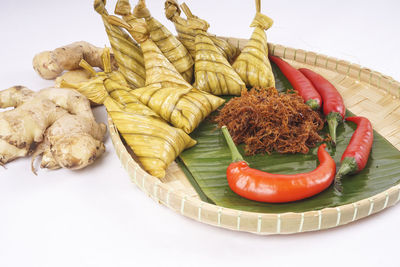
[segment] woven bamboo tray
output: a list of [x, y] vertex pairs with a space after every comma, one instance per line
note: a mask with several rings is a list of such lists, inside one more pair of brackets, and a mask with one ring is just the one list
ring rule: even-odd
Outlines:
[[[109, 117], [109, 124], [110, 134], [118, 156], [133, 182], [143, 191], [156, 201], [183, 215], [200, 222], [233, 230], [249, 232], [259, 234], [287, 234], [327, 229], [350, 223], [378, 212], [397, 203], [400, 199], [400, 185], [394, 185], [389, 189], [369, 198], [345, 205], [300, 213], [292, 212], [276, 214], [249, 212], [226, 208], [204, 202], [199, 197], [177, 164], [173, 163], [168, 169], [166, 177], [160, 180], [144, 171], [132, 157], [123, 143], [118, 132], [111, 119]], [[281, 45], [269, 44], [270, 53], [283, 58], [296, 67], [307, 67], [321, 74], [336, 86], [343, 97], [347, 108], [355, 114], [369, 118], [375, 130], [383, 136], [400, 151], [400, 83], [379, 73], [355, 64], [307, 51], [285, 47]], [[247, 41], [242, 39], [226, 38], [241, 49]]]

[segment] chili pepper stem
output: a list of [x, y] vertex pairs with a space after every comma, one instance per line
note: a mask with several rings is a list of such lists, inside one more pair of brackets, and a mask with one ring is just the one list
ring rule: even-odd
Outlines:
[[227, 143], [231, 153], [233, 162], [242, 161], [244, 160], [242, 156], [238, 150], [234, 142], [233, 141], [231, 136], [226, 126], [222, 126], [221, 129]]
[[354, 158], [350, 157], [345, 157], [347, 158], [344, 158], [338, 171], [335, 177], [334, 184], [334, 190], [335, 194], [340, 195], [342, 195], [343, 189], [341, 181], [342, 177], [348, 174], [356, 172], [358, 170], [358, 166]]
[[307, 101], [306, 102], [305, 104], [309, 106], [312, 110], [318, 110], [320, 109], [320, 105], [319, 105], [317, 100], [313, 99], [311, 99]]
[[339, 123], [342, 122], [342, 118], [340, 114], [336, 112], [330, 112], [327, 116], [327, 120], [329, 129], [329, 133], [332, 139], [333, 144], [336, 145], [336, 130]]
[[344, 175], [339, 172], [338, 172], [335, 177], [334, 182], [334, 193], [339, 196], [341, 196], [343, 191], [343, 188], [341, 180]]

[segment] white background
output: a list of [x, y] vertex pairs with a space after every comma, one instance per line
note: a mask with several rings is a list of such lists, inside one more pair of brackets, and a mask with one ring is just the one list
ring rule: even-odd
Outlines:
[[[106, 144], [107, 153], [92, 166], [80, 171], [61, 170], [53, 171], [40, 170], [37, 177], [30, 172], [30, 159], [20, 159], [8, 164], [6, 169], [0, 168], [0, 266], [207, 266], [226, 265], [245, 266], [399, 266], [398, 250], [400, 234], [400, 204], [375, 215], [343, 227], [323, 231], [284, 236], [260, 236], [216, 228], [186, 218], [153, 201], [130, 182], [127, 174], [120, 164], [108, 136]], [[274, 19], [275, 24], [268, 32], [269, 41], [329, 55], [368, 67], [400, 80], [400, 31], [399, 1], [313, 1], [263, 0], [262, 11]], [[0, 6], [0, 90], [20, 84], [36, 90], [52, 85], [51, 81], [42, 80], [31, 68], [33, 55], [41, 51], [55, 48], [75, 41], [84, 40], [99, 46], [109, 45], [99, 15], [92, 10], [92, 1], [72, 0], [15, 1], [2, 0]], [[211, 26], [209, 31], [218, 35], [248, 38], [251, 32], [249, 26], [255, 11], [254, 1], [234, 0], [186, 0], [194, 14], [208, 20]], [[148, 5], [153, 15], [174, 32], [173, 25], [163, 17], [163, 0], [148, 0]], [[101, 107], [94, 110], [97, 120], [105, 122], [105, 110]], [[106, 5], [111, 14], [114, 8], [114, 0]]]

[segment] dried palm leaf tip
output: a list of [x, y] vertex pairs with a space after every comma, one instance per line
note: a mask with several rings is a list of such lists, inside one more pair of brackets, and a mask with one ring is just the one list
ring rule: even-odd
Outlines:
[[173, 64], [176, 69], [184, 78], [187, 82], [191, 83], [193, 79], [193, 68], [194, 62], [191, 56], [186, 48], [166, 27], [153, 17], [151, 16], [150, 12], [147, 8], [144, 0], [140, 0], [133, 10], [133, 16], [140, 18], [144, 18], [147, 24], [148, 29], [150, 34], [150, 38], [155, 42], [158, 47], [169, 61]]
[[135, 17], [131, 12], [131, 8], [129, 0], [118, 0], [115, 9], [115, 14], [122, 16], [122, 19], [116, 16], [111, 15], [107, 17], [107, 22], [112, 25], [120, 27], [126, 29], [133, 38], [139, 43], [146, 41], [149, 37], [149, 33], [145, 23], [143, 19]]
[[[126, 32], [119, 27], [111, 24], [108, 21], [109, 15], [105, 7], [105, 0], [94, 0], [94, 9], [100, 14], [114, 54], [115, 59], [118, 64], [118, 69], [129, 83], [132, 88], [142, 87], [145, 83], [145, 72], [144, 68], [143, 55], [139, 46]], [[129, 2], [124, 4], [124, 2], [119, 2], [117, 7], [118, 13], [124, 13], [129, 12]]]
[[165, 2], [165, 6], [164, 8], [166, 17], [170, 20], [174, 15], [180, 16], [181, 12], [179, 5], [176, 0], [168, 0]]
[[[176, 30], [178, 34], [178, 38], [187, 49], [193, 58], [195, 58], [195, 38], [197, 34], [195, 30], [198, 29], [202, 30], [207, 31], [210, 26], [207, 21], [201, 19], [193, 14], [187, 5], [184, 2], [180, 7], [177, 1], [173, 0], [167, 0], [165, 3], [165, 13], [166, 17], [174, 23]], [[227, 60], [228, 60], [231, 64], [240, 52], [240, 50], [225, 40], [217, 37], [215, 35], [209, 34], [211, 39]], [[187, 19], [180, 17], [181, 9], [186, 15]]]
[[245, 150], [248, 156], [260, 153], [270, 153], [274, 151], [281, 153], [308, 153], [309, 149], [323, 140], [317, 132], [322, 130], [324, 122], [321, 118], [320, 114], [314, 111], [303, 102], [302, 98], [295, 93], [291, 94], [279, 94], [275, 88], [264, 89], [258, 88], [254, 88], [249, 91], [243, 90], [241, 96], [231, 99], [221, 110], [219, 114], [215, 119], [220, 127], [226, 125], [236, 144], [245, 143]]
[[127, 16], [131, 14], [131, 6], [129, 2], [129, 0], [118, 0], [115, 7], [114, 12], [115, 14], [123, 16]]
[[137, 4], [133, 10], [133, 15], [138, 18], [147, 18], [151, 17], [151, 16], [150, 12], [146, 6], [145, 1], [143, 0], [139, 0], [138, 4]]

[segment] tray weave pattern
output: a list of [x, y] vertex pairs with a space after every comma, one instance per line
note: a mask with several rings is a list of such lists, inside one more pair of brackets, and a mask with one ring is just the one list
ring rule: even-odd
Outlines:
[[[140, 166], [132, 157], [123, 143], [118, 131], [109, 117], [109, 127], [111, 138], [116, 150], [118, 157], [134, 183], [143, 191], [156, 201], [183, 215], [200, 222], [233, 230], [242, 231], [265, 235], [270, 234], [288, 234], [332, 228], [350, 223], [378, 212], [396, 204], [400, 199], [400, 185], [395, 185], [387, 190], [369, 198], [345, 205], [318, 210], [299, 213], [292, 212], [276, 214], [250, 212], [220, 207], [202, 201], [177, 165], [173, 162], [167, 171], [167, 176], [161, 180], [148, 174]], [[387, 76], [355, 64], [312, 52], [286, 47], [281, 45], [269, 44], [270, 53], [283, 58], [296, 67], [307, 67], [321, 74], [336, 86], [343, 97], [347, 108], [356, 115], [364, 116], [370, 119], [375, 129], [400, 151], [400, 83]], [[247, 40], [232, 38], [225, 38], [242, 49]]]

